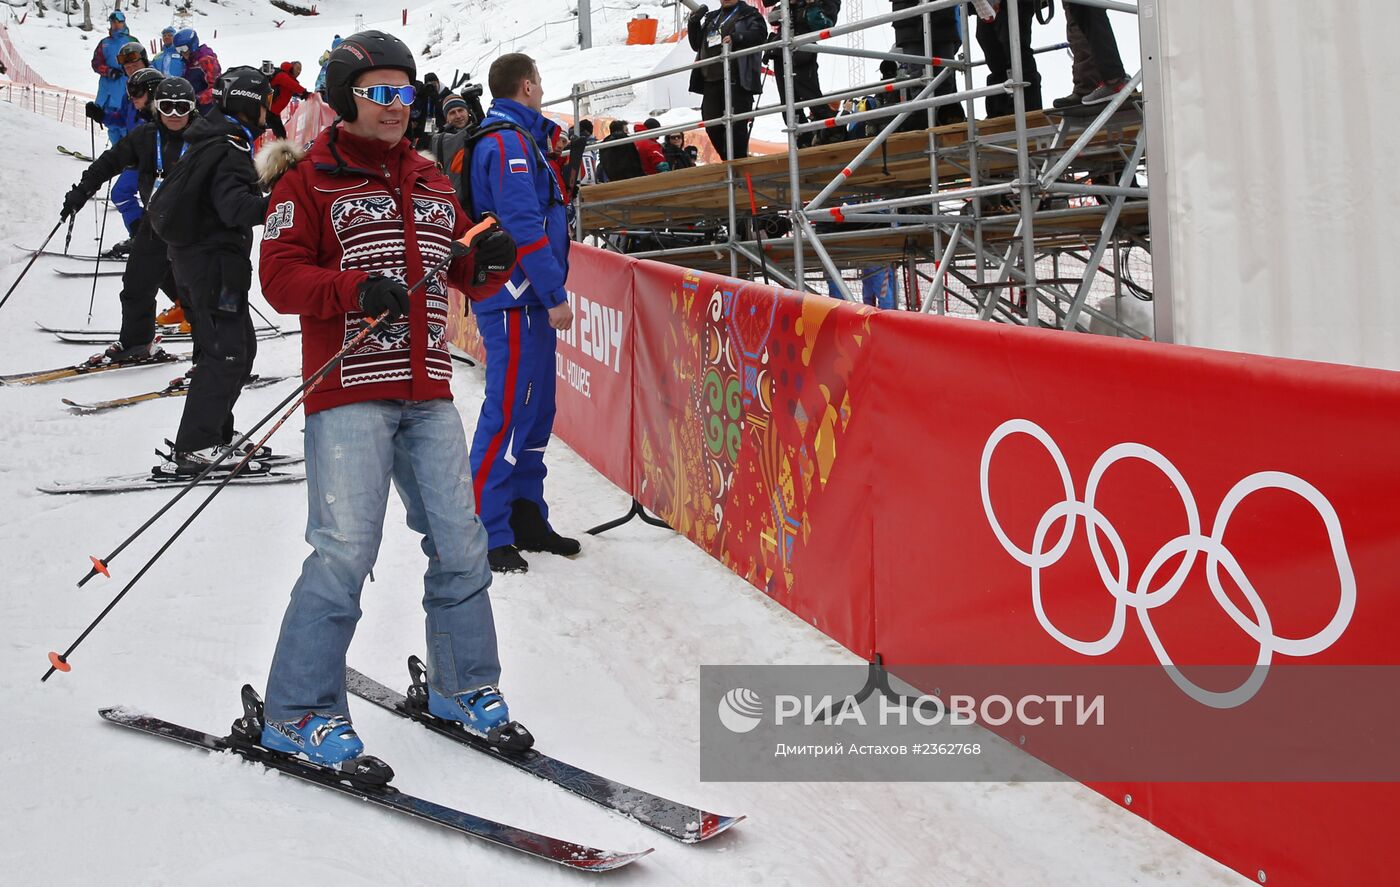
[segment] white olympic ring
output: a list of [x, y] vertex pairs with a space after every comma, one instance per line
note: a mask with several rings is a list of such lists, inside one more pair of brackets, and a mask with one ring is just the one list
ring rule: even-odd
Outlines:
[[[998, 541], [1012, 558], [1031, 569], [1032, 604], [1038, 622], [1058, 643], [1084, 656], [1101, 656], [1115, 649], [1125, 631], [1127, 609], [1131, 606], [1159, 662], [1176, 685], [1197, 702], [1216, 708], [1234, 708], [1246, 702], [1260, 690], [1275, 652], [1294, 657], [1312, 656], [1330, 647], [1345, 632], [1357, 603], [1355, 578], [1336, 510], [1317, 488], [1294, 475], [1275, 471], [1256, 472], [1240, 480], [1224, 497], [1209, 536], [1203, 535], [1195, 499], [1184, 477], [1163, 454], [1141, 443], [1122, 443], [1109, 448], [1098, 458], [1089, 474], [1083, 501], [1078, 501], [1066, 459], [1047, 431], [1027, 419], [1012, 419], [997, 427], [985, 444], [980, 463], [981, 497], [987, 520]], [[1250, 494], [1267, 489], [1278, 489], [1294, 493], [1309, 503], [1323, 520], [1340, 582], [1340, 600], [1328, 625], [1308, 638], [1288, 638], [1275, 635], [1267, 607], [1222, 539], [1231, 514]], [[1195, 684], [1177, 668], [1153, 626], [1149, 612], [1168, 603], [1181, 590], [1199, 555], [1204, 553], [1206, 577], [1212, 595], [1230, 619], [1261, 647], [1250, 677], [1232, 691], [1212, 691]], [[1188, 532], [1166, 542], [1150, 560], [1133, 590], [1129, 588], [1129, 565], [1122, 538], [1094, 504], [1100, 481], [1111, 466], [1125, 459], [1139, 459], [1157, 468], [1173, 484], [1185, 508]], [[991, 458], [1003, 439], [1017, 433], [1031, 436], [1047, 450], [1059, 474], [1065, 499], [1047, 509], [1038, 522], [1030, 551], [1022, 550], [1011, 541], [996, 518], [990, 497], [989, 478]], [[1043, 606], [1040, 572], [1060, 561], [1073, 541], [1078, 518], [1083, 518], [1092, 557], [1103, 582], [1116, 603], [1112, 623], [1105, 636], [1090, 641], [1074, 638], [1053, 625]], [[1222, 566], [1248, 602], [1252, 618], [1241, 611], [1222, 586], [1219, 575]], [[1174, 574], [1155, 590], [1152, 585], [1163, 565], [1178, 554], [1185, 556]], [[1055, 522], [1062, 521], [1065, 529], [1049, 551], [1043, 547]], [[1116, 571], [1109, 568], [1098, 535], [1106, 537], [1117, 563]]]

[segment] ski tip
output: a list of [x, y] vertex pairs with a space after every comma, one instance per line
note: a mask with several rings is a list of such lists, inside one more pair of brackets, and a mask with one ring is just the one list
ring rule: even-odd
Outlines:
[[100, 559], [94, 556], [89, 556], [93, 565], [92, 569], [94, 574], [99, 573], [105, 577], [110, 579], [110, 574], [109, 569], [105, 563]]
[[653, 852], [655, 848], [647, 848], [640, 851], [628, 853], [615, 853], [603, 851], [598, 851], [598, 855], [590, 855], [561, 860], [564, 865], [579, 871], [600, 872], [610, 871], [624, 867], [644, 857]]
[[50, 651], [48, 655], [49, 662], [55, 670], [66, 673], [71, 671], [71, 666], [66, 659], [56, 652]]
[[700, 843], [720, 835], [747, 818], [745, 815], [733, 816], [706, 813], [698, 829], [688, 833], [686, 837], [682, 839], [685, 843]]

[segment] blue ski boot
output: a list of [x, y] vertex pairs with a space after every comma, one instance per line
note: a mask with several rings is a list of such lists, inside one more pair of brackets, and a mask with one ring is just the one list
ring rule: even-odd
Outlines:
[[324, 769], [333, 771], [354, 783], [367, 787], [385, 786], [393, 777], [393, 771], [386, 763], [375, 757], [363, 754], [364, 747], [347, 719], [339, 716], [329, 717], [308, 713], [295, 721], [267, 721], [264, 716], [263, 702], [251, 685], [245, 685], [242, 691], [243, 717], [235, 721], [229, 739], [237, 743], [258, 746], [272, 752], [294, 756]]
[[295, 721], [269, 721], [264, 725], [260, 743], [269, 750], [302, 756], [316, 764], [335, 767], [345, 761], [361, 756], [365, 748], [348, 720], [339, 716], [329, 718], [311, 713]]
[[533, 746], [533, 737], [526, 728], [510, 719], [508, 706], [498, 689], [488, 685], [446, 697], [428, 683], [425, 668], [420, 660], [415, 656], [410, 658], [409, 665], [412, 683], [408, 696], [411, 706], [415, 703], [436, 719], [452, 722], [471, 737], [503, 751], [522, 752]]

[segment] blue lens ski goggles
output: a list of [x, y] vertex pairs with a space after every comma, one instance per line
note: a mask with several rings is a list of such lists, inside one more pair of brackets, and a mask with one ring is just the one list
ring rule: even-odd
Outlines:
[[392, 105], [396, 97], [404, 107], [411, 107], [416, 97], [416, 89], [413, 85], [395, 86], [381, 84], [364, 87], [352, 87], [353, 94], [364, 98], [376, 104], [386, 107]]

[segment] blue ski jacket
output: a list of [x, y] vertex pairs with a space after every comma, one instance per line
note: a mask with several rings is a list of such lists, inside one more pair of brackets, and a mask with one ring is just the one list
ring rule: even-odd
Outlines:
[[553, 143], [560, 127], [539, 113], [511, 99], [495, 98], [481, 126], [503, 121], [513, 123], [529, 135], [508, 128], [488, 134], [476, 142], [468, 165], [474, 206], [465, 208], [478, 220], [484, 212], [495, 212], [503, 229], [516, 241], [519, 260], [510, 278], [498, 293], [471, 305], [477, 315], [535, 304], [550, 309], [566, 301], [565, 284], [568, 273], [568, 255], [571, 241], [567, 210], [562, 190], [544, 148]]

